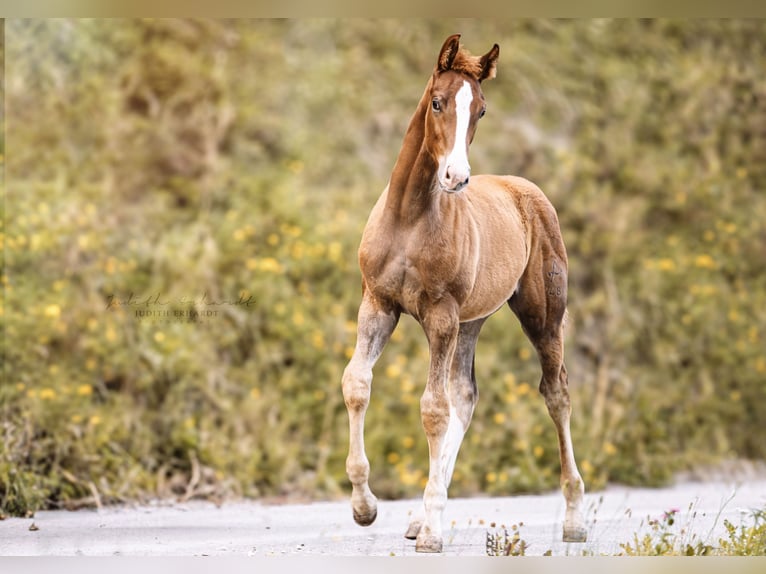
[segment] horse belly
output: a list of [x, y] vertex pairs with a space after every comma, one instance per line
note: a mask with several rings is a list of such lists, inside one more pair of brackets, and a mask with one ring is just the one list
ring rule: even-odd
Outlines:
[[495, 196], [485, 205], [473, 204], [481, 209], [474, 210], [474, 243], [478, 246], [475, 258], [475, 275], [472, 290], [461, 308], [460, 315], [461, 322], [485, 317], [492, 314], [510, 299], [517, 287], [528, 261], [528, 251], [524, 226], [515, 205], [510, 201], [507, 195]]
[[488, 316], [494, 313], [510, 299], [517, 287], [523, 271], [523, 264], [518, 264], [509, 260], [507, 267], [493, 266], [479, 270], [474, 286], [469, 296], [460, 309], [460, 321], [464, 322]]

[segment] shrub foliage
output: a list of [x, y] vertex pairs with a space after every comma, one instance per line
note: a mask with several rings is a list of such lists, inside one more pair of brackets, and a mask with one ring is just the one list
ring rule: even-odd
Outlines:
[[[470, 153], [475, 172], [518, 173], [538, 183], [557, 207], [570, 256], [570, 318], [566, 352], [574, 405], [573, 438], [588, 489], [613, 481], [659, 485], [679, 470], [731, 458], [766, 459], [766, 357], [762, 352], [766, 333], [766, 79], [762, 66], [766, 37], [763, 21], [535, 21], [315, 20], [288, 21], [124, 20], [7, 21], [5, 32], [6, 128], [4, 254], [2, 437], [0, 444], [0, 505], [6, 513], [165, 496], [194, 497], [337, 496], [347, 491], [344, 470], [348, 426], [339, 381], [355, 340], [355, 319], [360, 292], [355, 250], [368, 212], [385, 185], [404, 132], [444, 37], [458, 30], [476, 53], [498, 42], [502, 48], [497, 78], [484, 86], [489, 110]], [[452, 494], [538, 492], [558, 484], [556, 435], [536, 390], [540, 375], [534, 352], [509, 311], [490, 319], [480, 339], [476, 367], [481, 399], [457, 465]], [[373, 488], [386, 497], [417, 496], [427, 476], [427, 449], [417, 409], [427, 370], [426, 342], [415, 321], [404, 319], [377, 367], [366, 430]]]

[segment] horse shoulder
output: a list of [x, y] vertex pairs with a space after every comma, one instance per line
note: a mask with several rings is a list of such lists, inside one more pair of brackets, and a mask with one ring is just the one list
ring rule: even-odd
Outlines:
[[364, 229], [358, 251], [358, 259], [364, 287], [373, 297], [381, 303], [395, 308], [400, 305], [398, 294], [401, 290], [404, 283], [407, 266], [402, 234], [396, 232], [391, 219], [386, 216], [385, 210], [388, 186], [374, 205]]

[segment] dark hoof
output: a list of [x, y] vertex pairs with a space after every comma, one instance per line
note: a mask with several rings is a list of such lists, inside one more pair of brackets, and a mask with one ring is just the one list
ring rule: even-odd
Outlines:
[[353, 517], [356, 523], [361, 526], [369, 526], [376, 520], [377, 514], [377, 508], [373, 508], [367, 512], [359, 512], [355, 509], [353, 509]]
[[419, 533], [422, 525], [423, 524], [419, 522], [415, 522], [410, 524], [405, 534], [405, 538], [411, 540], [416, 540]]
[[572, 527], [568, 528], [564, 528], [563, 533], [563, 541], [566, 542], [579, 543], [583, 543], [587, 541], [587, 530], [583, 527]]
[[422, 536], [417, 538], [416, 548], [416, 552], [423, 553], [441, 553], [443, 548], [442, 538], [434, 536]]

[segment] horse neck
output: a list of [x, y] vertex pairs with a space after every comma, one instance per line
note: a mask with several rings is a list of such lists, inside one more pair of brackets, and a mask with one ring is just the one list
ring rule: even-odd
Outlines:
[[421, 217], [432, 205], [434, 195], [432, 191], [436, 185], [438, 161], [425, 148], [425, 126], [426, 114], [430, 107], [430, 97], [431, 79], [409, 124], [389, 182], [386, 208], [390, 214], [400, 221], [411, 222]]

